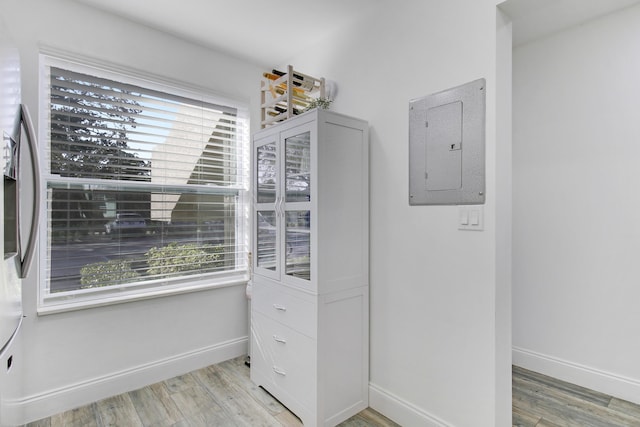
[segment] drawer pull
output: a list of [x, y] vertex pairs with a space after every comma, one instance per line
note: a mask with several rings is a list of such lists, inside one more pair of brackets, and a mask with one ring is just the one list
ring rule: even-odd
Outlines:
[[277, 335], [273, 335], [273, 339], [277, 342], [279, 343], [283, 343], [286, 344], [286, 339], [278, 337]]
[[282, 306], [278, 304], [273, 304], [273, 306], [276, 310], [281, 311], [285, 311], [287, 310], [285, 306]]
[[273, 366], [273, 371], [277, 374], [282, 376], [286, 376], [286, 372], [282, 371], [282, 370], [275, 366]]

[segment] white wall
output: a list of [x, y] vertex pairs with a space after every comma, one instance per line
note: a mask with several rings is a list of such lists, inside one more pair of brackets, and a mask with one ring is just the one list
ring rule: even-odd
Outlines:
[[[510, 426], [510, 396], [508, 264], [507, 244], [509, 229], [495, 220], [509, 216], [508, 190], [497, 179], [509, 178], [510, 171], [503, 164], [507, 147], [496, 145], [496, 0], [406, 0], [385, 2], [381, 11], [363, 11], [363, 21], [310, 49], [290, 62], [302, 71], [336, 80], [340, 90], [333, 110], [368, 119], [371, 126], [371, 406], [406, 425]], [[247, 326], [242, 289], [238, 287], [56, 315], [36, 317], [34, 287], [27, 292], [25, 404], [29, 420], [172, 374], [177, 370], [243, 349]], [[0, 14], [21, 46], [26, 76], [25, 99], [35, 111], [38, 44], [43, 44], [226, 91], [237, 88], [231, 95], [250, 100], [256, 113], [259, 73], [254, 66], [204, 50], [120, 19], [90, 11], [70, 0], [4, 0]], [[456, 206], [410, 207], [408, 203], [408, 100], [483, 77], [487, 79], [487, 196], [484, 232], [458, 232]]]
[[[507, 197], [499, 204], [502, 216], [509, 216], [510, 194], [498, 193], [497, 175], [509, 175], [510, 171], [496, 161], [506, 147], [496, 147], [496, 2], [471, 0], [436, 1], [408, 0], [389, 2], [360, 23], [314, 46], [290, 61], [299, 71], [328, 78], [338, 83], [338, 96], [331, 109], [368, 120], [371, 128], [370, 189], [370, 245], [371, 285], [370, 404], [403, 425], [430, 425], [485, 426], [510, 425], [510, 351], [509, 290], [508, 256], [500, 245], [507, 244], [508, 227], [499, 229], [496, 224], [498, 197]], [[487, 201], [485, 207], [485, 232], [457, 231], [458, 208], [454, 206], [408, 206], [408, 104], [410, 100], [482, 77], [487, 78]]]
[[[36, 276], [31, 276], [24, 294], [26, 317], [23, 330], [24, 360], [20, 361], [24, 377], [24, 397], [19, 403], [24, 413], [16, 415], [17, 419], [33, 420], [219, 361], [245, 353], [248, 326], [244, 285], [67, 313], [42, 316], [36, 314]], [[23, 101], [29, 105], [36, 123], [38, 119], [38, 54], [41, 45], [95, 58], [208, 88], [227, 96], [253, 103], [256, 112], [261, 70], [255, 66], [187, 43], [125, 20], [95, 11], [69, 0], [2, 0], [0, 11], [0, 24], [6, 28], [21, 50], [23, 77]]]
[[640, 309], [639, 263], [640, 245], [640, 168], [637, 163], [640, 156], [640, 6], [636, 6], [521, 46], [514, 50], [513, 245], [513, 329], [514, 363], [570, 381], [640, 403]]

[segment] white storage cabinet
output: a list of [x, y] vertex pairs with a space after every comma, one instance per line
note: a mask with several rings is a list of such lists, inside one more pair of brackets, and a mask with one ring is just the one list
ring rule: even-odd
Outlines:
[[253, 289], [251, 315], [251, 380], [271, 393], [301, 419], [305, 426], [333, 426], [368, 407], [368, 328], [369, 304], [368, 249], [368, 125], [364, 121], [324, 110], [313, 110], [258, 132], [254, 137], [252, 175], [254, 200], [253, 219]]

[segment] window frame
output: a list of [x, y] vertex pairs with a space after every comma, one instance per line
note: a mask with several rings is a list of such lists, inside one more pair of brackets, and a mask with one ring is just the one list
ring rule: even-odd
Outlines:
[[[37, 285], [37, 314], [48, 314], [128, 302], [245, 284], [249, 279], [248, 253], [250, 249], [250, 225], [249, 221], [250, 203], [250, 142], [249, 103], [221, 95], [210, 89], [97, 60], [57, 51], [45, 50], [40, 51], [38, 125], [41, 184], [39, 238], [39, 263]], [[52, 293], [47, 288], [50, 257], [49, 221], [47, 212], [47, 185], [54, 181], [60, 183], [68, 180], [78, 184], [78, 178], [66, 178], [51, 174], [51, 165], [48, 153], [51, 142], [50, 135], [50, 90], [49, 67], [56, 67], [112, 80], [191, 99], [231, 107], [237, 110], [237, 118], [243, 125], [237, 132], [241, 145], [241, 170], [245, 171], [242, 180], [242, 188], [237, 190], [236, 216], [236, 264], [234, 270], [198, 275], [190, 275], [177, 279], [159, 279], [101, 287]], [[111, 182], [97, 179], [82, 179], [87, 185], [98, 184], [104, 186], [123, 186], [122, 181]], [[130, 186], [139, 188], [141, 183], [132, 181]], [[236, 194], [236, 190], [229, 190], [229, 194]]]

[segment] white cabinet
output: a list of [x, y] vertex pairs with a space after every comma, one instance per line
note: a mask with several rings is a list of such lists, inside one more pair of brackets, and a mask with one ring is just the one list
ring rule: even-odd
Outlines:
[[369, 288], [368, 263], [368, 127], [366, 122], [324, 110], [313, 110], [261, 131], [254, 136], [252, 175], [254, 198], [253, 221], [253, 267], [254, 271], [251, 322], [251, 379], [276, 397], [302, 420], [305, 426], [333, 426], [368, 407], [368, 314]]

